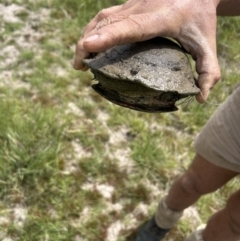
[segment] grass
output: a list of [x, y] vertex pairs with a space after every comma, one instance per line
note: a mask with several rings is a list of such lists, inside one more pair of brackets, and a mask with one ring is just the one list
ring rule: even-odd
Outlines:
[[[166, 193], [174, 179], [188, 167], [194, 155], [192, 144], [194, 137], [218, 106], [210, 104], [199, 105], [195, 101], [187, 106], [180, 106], [178, 112], [167, 114], [149, 114], [131, 111], [114, 105], [101, 98], [91, 89], [92, 77], [91, 73], [81, 73], [73, 70], [71, 66], [75, 45], [85, 24], [101, 9], [114, 4], [119, 4], [124, 1], [98, 1], [92, 0], [82, 1], [70, 0], [30, 1], [24, 0], [18, 1], [10, 0], [1, 2], [6, 8], [14, 4], [22, 8], [14, 13], [20, 22], [2, 21], [0, 64], [0, 201], [0, 240], [41, 241], [80, 241], [104, 240], [111, 241], [109, 232], [114, 230], [118, 241], [125, 240], [145, 220], [154, 212], [160, 197]], [[233, 90], [234, 86], [239, 80], [239, 71], [236, 64], [239, 59], [239, 30], [240, 18], [219, 18], [218, 39], [219, 57], [222, 69], [222, 81], [212, 90], [209, 102], [216, 104], [223, 102]], [[228, 196], [239, 187], [239, 180], [235, 179], [226, 186], [215, 193], [204, 197], [195, 206], [203, 222], [217, 209], [224, 205]], [[197, 223], [185, 219], [171, 232], [169, 239], [181, 240], [186, 234], [196, 227]]]

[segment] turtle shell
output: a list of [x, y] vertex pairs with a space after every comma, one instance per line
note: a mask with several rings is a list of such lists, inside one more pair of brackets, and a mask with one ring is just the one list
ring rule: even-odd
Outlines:
[[150, 112], [167, 112], [177, 110], [175, 104], [179, 99], [195, 95], [199, 93], [199, 89], [196, 85], [193, 74], [192, 69], [187, 56], [181, 47], [169, 39], [157, 37], [153, 39], [136, 43], [113, 47], [105, 52], [92, 55], [83, 61], [92, 71], [98, 83], [92, 86], [94, 90], [107, 99], [116, 104], [136, 110]]

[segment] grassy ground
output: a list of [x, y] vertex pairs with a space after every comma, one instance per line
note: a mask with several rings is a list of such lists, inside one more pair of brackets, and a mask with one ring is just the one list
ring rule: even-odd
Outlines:
[[[91, 87], [91, 74], [74, 71], [71, 66], [75, 45], [85, 24], [99, 9], [121, 1], [69, 0], [60, 1], [2, 0], [0, 6], [0, 145], [0, 240], [7, 241], [91, 241], [95, 240], [118, 241], [124, 240], [146, 219], [153, 213], [160, 197], [166, 193], [175, 177], [184, 171], [189, 165], [194, 154], [192, 143], [195, 136], [215, 109], [216, 105], [207, 104], [199, 105], [195, 101], [188, 106], [180, 106], [178, 112], [167, 114], [148, 114], [131, 111], [111, 104], [94, 93]], [[209, 99], [210, 103], [221, 103], [231, 93], [239, 79], [239, 69], [237, 65], [240, 59], [239, 26], [240, 18], [219, 18], [218, 39], [218, 47], [223, 76], [221, 82], [214, 88]], [[188, 209], [179, 226], [172, 231], [166, 240], [182, 240], [184, 236], [208, 218], [215, 210], [223, 206], [229, 194], [239, 186], [239, 180], [235, 179], [226, 187], [213, 194], [206, 196], [193, 207]]]

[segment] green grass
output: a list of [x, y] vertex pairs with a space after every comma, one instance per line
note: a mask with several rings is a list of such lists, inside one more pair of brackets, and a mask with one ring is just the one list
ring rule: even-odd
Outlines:
[[[106, 0], [102, 1], [89, 0], [85, 1], [68, 0], [60, 1], [55, 0], [47, 1], [12, 1], [2, 1], [6, 7], [14, 3], [27, 9], [16, 13], [21, 23], [2, 23], [4, 30], [1, 36], [1, 48], [4, 49], [8, 46], [16, 46], [17, 55], [12, 56], [8, 53], [0, 56], [1, 63], [0, 68], [0, 193], [0, 239], [8, 238], [12, 240], [29, 241], [35, 240], [68, 241], [79, 241], [105, 240], [110, 226], [117, 221], [124, 225], [118, 236], [118, 241], [125, 240], [136, 228], [153, 213], [160, 197], [166, 193], [174, 179], [188, 167], [194, 155], [192, 144], [195, 136], [217, 107], [233, 90], [235, 85], [239, 80], [239, 72], [236, 64], [239, 59], [239, 18], [219, 18], [218, 47], [223, 76], [220, 83], [212, 90], [209, 100], [212, 104], [198, 105], [195, 100], [190, 104], [180, 106], [178, 112], [166, 114], [149, 114], [136, 112], [113, 105], [99, 96], [91, 89], [92, 77], [91, 73], [81, 73], [73, 70], [71, 65], [74, 53], [74, 48], [84, 26], [102, 8], [123, 2]], [[213, 194], [206, 196], [195, 205], [202, 219], [204, 223], [214, 210], [223, 207], [229, 194], [238, 188], [239, 180], [235, 179], [225, 187]], [[179, 226], [174, 229], [169, 238], [180, 240], [196, 226], [187, 220], [182, 220]], [[22, 29], [30, 23], [30, 34], [22, 35]], [[26, 216], [17, 214], [19, 208], [24, 211]], [[105, 186], [108, 196], [101, 191]], [[142, 211], [141, 205], [145, 205], [147, 211]], [[4, 61], [11, 58], [10, 62]], [[131, 225], [136, 218], [136, 223]], [[24, 48], [23, 43], [28, 44]], [[19, 41], [23, 38], [24, 42]]]

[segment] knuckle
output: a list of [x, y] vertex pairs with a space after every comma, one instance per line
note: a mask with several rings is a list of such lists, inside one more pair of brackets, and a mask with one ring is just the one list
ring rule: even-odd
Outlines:
[[210, 85], [209, 87], [210, 89], [213, 88], [214, 85], [218, 82], [221, 77], [221, 73], [220, 70], [216, 70], [216, 71], [210, 74], [210, 79], [211, 77], [210, 81], [207, 82], [206, 85]]
[[97, 14], [97, 18], [100, 20], [101, 20], [107, 17], [108, 15], [108, 9], [103, 9]]
[[113, 16], [108, 16], [110, 17], [107, 17], [103, 19], [99, 22], [98, 23], [96, 26], [97, 31], [98, 30], [117, 21]]
[[200, 71], [198, 71], [200, 75], [201, 76], [200, 81], [203, 86], [210, 87], [210, 88], [214, 86], [218, 81], [221, 77], [221, 72], [218, 63], [215, 61], [214, 60], [215, 64], [208, 64], [208, 62], [213, 62], [213, 60], [209, 60], [210, 61], [206, 61], [203, 63], [201, 65], [198, 70]]
[[213, 74], [213, 80], [215, 84], [221, 77], [221, 71], [219, 70]]

